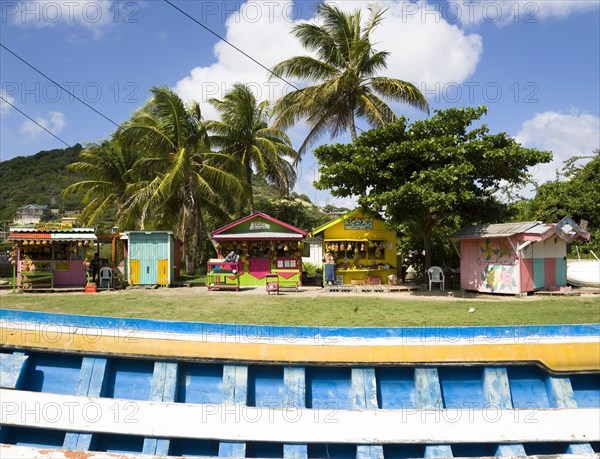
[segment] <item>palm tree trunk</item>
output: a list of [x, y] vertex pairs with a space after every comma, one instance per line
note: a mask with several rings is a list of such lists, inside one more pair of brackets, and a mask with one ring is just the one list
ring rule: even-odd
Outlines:
[[184, 253], [185, 265], [185, 270], [186, 274], [193, 274], [194, 270], [194, 265], [191, 258], [191, 254], [190, 239], [188, 233], [188, 227], [187, 223], [188, 213], [186, 206], [182, 209], [181, 226], [181, 233], [183, 249]]
[[432, 226], [428, 223], [423, 224], [423, 239], [425, 255], [424, 258], [424, 265], [426, 271], [432, 266]]
[[250, 214], [254, 214], [255, 212], [253, 194], [252, 181], [253, 183], [252, 176], [252, 168], [249, 160], [247, 159], [245, 164], [246, 180], [247, 183], [249, 188], [249, 200]]
[[350, 133], [353, 145], [354, 144], [355, 144], [358, 138], [357, 135], [356, 131], [355, 116], [353, 108], [352, 110], [351, 108], [349, 117], [350, 121]]

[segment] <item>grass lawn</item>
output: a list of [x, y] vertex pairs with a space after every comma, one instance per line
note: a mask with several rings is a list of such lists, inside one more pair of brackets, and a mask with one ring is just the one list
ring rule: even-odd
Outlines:
[[[225, 292], [221, 291], [208, 292], [203, 287], [149, 290], [130, 290], [96, 293], [98, 294], [66, 293], [43, 294], [39, 293], [16, 294], [3, 292], [0, 298], [0, 307], [9, 309], [79, 314], [145, 318], [184, 321], [322, 326], [460, 326], [595, 323], [600, 322], [600, 296], [564, 297], [533, 297], [519, 298], [491, 295], [473, 298], [442, 297], [423, 293], [414, 295], [408, 294], [355, 295], [323, 293], [319, 290], [268, 296], [264, 291]], [[467, 312], [471, 308], [476, 308], [474, 313]]]

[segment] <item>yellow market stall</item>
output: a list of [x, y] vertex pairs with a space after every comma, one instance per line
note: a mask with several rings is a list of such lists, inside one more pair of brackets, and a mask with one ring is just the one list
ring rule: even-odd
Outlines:
[[310, 233], [310, 237], [322, 237], [322, 248], [324, 257], [328, 251], [332, 253], [335, 263], [336, 284], [388, 284], [388, 278], [397, 279], [396, 254], [396, 232], [385, 228], [385, 220], [376, 213], [370, 213], [357, 209], [317, 228]]

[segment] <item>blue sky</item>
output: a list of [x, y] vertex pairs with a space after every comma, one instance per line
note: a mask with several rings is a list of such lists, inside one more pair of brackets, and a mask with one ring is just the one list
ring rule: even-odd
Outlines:
[[[506, 132], [527, 146], [554, 151], [554, 163], [533, 170], [540, 183], [553, 178], [563, 161], [574, 155], [587, 155], [600, 147], [600, 134], [600, 2], [594, 1], [461, 1], [377, 2], [388, 10], [383, 23], [374, 36], [378, 49], [390, 51], [386, 75], [414, 82], [426, 95], [433, 110], [462, 106], [488, 105], [489, 112], [484, 121], [492, 132]], [[148, 98], [151, 86], [166, 85], [175, 89], [185, 99], [205, 100], [220, 96], [237, 81], [249, 83], [261, 99], [273, 99], [288, 89], [284, 83], [268, 79], [268, 73], [162, 0], [140, 1], [20, 1], [0, 0], [0, 43], [65, 87], [116, 124], [123, 121]], [[176, 5], [268, 67], [290, 56], [305, 53], [289, 32], [298, 21], [316, 21], [314, 13], [317, 2], [259, 1], [172, 1]], [[0, 95], [70, 145], [107, 139], [116, 126], [67, 94], [4, 49], [0, 50]], [[0, 159], [5, 160], [65, 146], [0, 100]], [[320, 204], [354, 205], [351, 199], [340, 200], [313, 189], [311, 183], [317, 175], [316, 159], [309, 152], [302, 162], [296, 191], [305, 193]], [[392, 108], [412, 119], [427, 116], [399, 104]], [[288, 132], [298, 147], [306, 131], [300, 124]], [[366, 8], [376, 2], [336, 2], [343, 9]], [[217, 116], [206, 102], [202, 110], [208, 120]], [[347, 135], [334, 140], [348, 142]]]

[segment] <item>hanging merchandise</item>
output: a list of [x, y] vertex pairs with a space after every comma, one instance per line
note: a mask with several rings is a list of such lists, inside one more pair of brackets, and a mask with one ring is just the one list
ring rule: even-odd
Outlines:
[[341, 243], [340, 248], [341, 251], [345, 251], [346, 249], [344, 243]]
[[366, 250], [366, 247], [364, 243], [361, 243], [360, 251], [363, 252], [367, 251]]
[[348, 243], [347, 246], [347, 251], [352, 251], [353, 249], [352, 245], [350, 244], [352, 243]]

